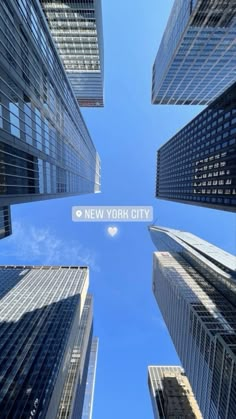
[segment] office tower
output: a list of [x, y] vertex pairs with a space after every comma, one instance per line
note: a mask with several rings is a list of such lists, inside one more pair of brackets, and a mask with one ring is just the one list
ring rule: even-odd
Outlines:
[[92, 341], [89, 362], [87, 377], [86, 389], [85, 390], [84, 403], [83, 408], [82, 419], [92, 419], [93, 404], [94, 396], [95, 381], [96, 371], [97, 362], [98, 346], [98, 338], [94, 337]]
[[157, 419], [179, 419], [180, 417], [186, 419], [202, 419], [202, 417], [188, 380], [182, 368], [177, 366], [148, 366], [148, 384], [153, 408], [154, 418]]
[[11, 218], [10, 207], [8, 206], [4, 206], [0, 207], [0, 239], [9, 236], [11, 233]]
[[57, 419], [64, 419], [65, 417], [78, 418], [82, 418], [82, 413], [85, 394], [89, 362], [91, 352], [92, 336], [93, 331], [92, 324], [92, 296], [87, 295], [84, 305], [78, 331], [72, 351], [68, 372], [61, 397], [57, 415]]
[[79, 109], [78, 105], [58, 54], [53, 42], [39, 2], [35, 0], [2, 0], [0, 4], [0, 37], [1, 41], [0, 80], [0, 166], [1, 170], [0, 179], [0, 207], [6, 207], [12, 204], [93, 192], [98, 192], [100, 188], [100, 167], [99, 158]]
[[235, 81], [236, 58], [236, 47], [235, 43], [236, 29], [236, 5], [235, 0], [175, 0], [156, 58], [153, 66], [152, 89], [152, 104], [198, 104], [205, 105], [211, 102]]
[[230, 211], [236, 211], [236, 110], [235, 106], [236, 100], [236, 82], [231, 87], [175, 135], [158, 150], [157, 161], [156, 196], [157, 198]]
[[91, 295], [87, 295], [88, 283], [88, 268], [52, 266], [33, 267], [29, 266], [1, 266], [0, 271], [0, 314], [1, 318], [0, 327], [1, 342], [0, 361], [0, 407], [1, 417], [14, 418], [30, 418], [37, 417], [49, 419], [58, 418], [81, 418], [92, 338], [92, 322], [93, 312]]
[[217, 419], [233, 419], [236, 415], [235, 393], [236, 389], [236, 301], [235, 294], [236, 266], [236, 258], [231, 255], [188, 233], [152, 226], [150, 230], [151, 236], [159, 252], [154, 253], [153, 278], [153, 291], [186, 374], [188, 378], [204, 419], [212, 418]]
[[103, 82], [104, 74], [103, 51], [103, 40], [102, 19], [101, 0], [79, 0], [75, 1], [67, 0], [40, 0], [52, 34], [75, 94], [80, 106], [95, 106], [102, 107], [104, 102], [103, 95]]

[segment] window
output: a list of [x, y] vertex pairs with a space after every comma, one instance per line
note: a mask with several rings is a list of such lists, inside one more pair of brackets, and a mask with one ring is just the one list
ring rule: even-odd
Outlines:
[[39, 175], [39, 192], [42, 193], [44, 192], [44, 180], [43, 165], [43, 161], [40, 159], [38, 159]]
[[39, 32], [38, 19], [34, 10], [33, 6], [31, 4], [31, 27], [33, 34], [37, 41], [38, 39], [39, 41]]
[[20, 10], [22, 14], [26, 19], [27, 17], [27, 6], [26, 1], [28, 0], [18, 0], [20, 8]]
[[49, 154], [50, 150], [49, 149], [49, 123], [47, 119], [45, 117], [44, 126], [44, 130], [45, 146], [45, 150], [46, 154]]
[[51, 170], [50, 163], [48, 162], [46, 162], [46, 179], [47, 189], [47, 193], [51, 193]]
[[26, 141], [27, 143], [32, 145], [32, 121], [31, 116], [32, 118], [31, 109], [31, 103], [29, 98], [25, 95], [24, 96], [24, 110], [25, 128], [25, 133]]
[[36, 145], [39, 150], [42, 150], [42, 138], [41, 121], [41, 115], [40, 111], [36, 108], [35, 109], [35, 113], [36, 131]]
[[14, 102], [10, 102], [9, 104], [10, 116], [10, 126], [11, 134], [19, 138], [20, 138], [20, 130], [19, 111], [19, 104], [17, 98]]
[[0, 128], [3, 128], [3, 124], [2, 113], [2, 109], [1, 98], [0, 101]]

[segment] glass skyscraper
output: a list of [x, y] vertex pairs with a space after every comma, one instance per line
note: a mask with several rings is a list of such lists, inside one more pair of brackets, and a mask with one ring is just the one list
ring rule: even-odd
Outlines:
[[236, 5], [235, 0], [175, 0], [153, 67], [152, 90], [152, 103], [157, 104], [196, 104], [207, 105], [235, 81], [236, 59], [236, 47], [235, 43], [236, 31]]
[[148, 366], [148, 383], [153, 409], [154, 419], [177, 419], [181, 418], [188, 419], [203, 419], [194, 396], [191, 387], [183, 369], [178, 366]]
[[0, 407], [1, 417], [16, 419], [23, 418], [44, 418], [49, 419], [58, 418], [77, 418], [81, 417], [86, 384], [92, 339], [92, 327], [93, 319], [92, 296], [87, 294], [88, 284], [88, 268], [52, 266], [33, 267], [29, 266], [1, 266], [0, 271], [0, 331], [1, 337], [0, 348]]
[[97, 337], [94, 337], [92, 341], [88, 369], [86, 386], [84, 400], [83, 410], [82, 415], [82, 419], [92, 419], [93, 404], [94, 394], [95, 383], [96, 371], [97, 362], [98, 348], [98, 342], [99, 342]]
[[0, 207], [7, 208], [10, 204], [96, 192], [100, 191], [100, 160], [81, 114], [78, 104], [50, 33], [43, 11], [38, 0], [1, 0], [0, 5], [0, 48], [1, 52], [0, 69], [0, 184]]
[[236, 94], [236, 82], [218, 98], [175, 135], [158, 150], [157, 161], [156, 196], [158, 198], [230, 211], [236, 211]]
[[75, 1], [67, 0], [40, 0], [52, 34], [75, 94], [80, 106], [103, 106], [104, 99], [103, 94], [104, 63], [103, 62], [103, 41], [102, 18], [101, 0], [79, 0]]
[[11, 233], [11, 218], [10, 207], [8, 206], [4, 206], [0, 207], [0, 239], [9, 236]]
[[152, 239], [159, 252], [154, 253], [153, 270], [153, 291], [168, 329], [194, 393], [204, 419], [232, 419], [236, 417], [236, 311], [235, 285], [236, 277], [236, 258], [220, 249], [193, 235], [180, 231], [152, 226], [150, 230]]

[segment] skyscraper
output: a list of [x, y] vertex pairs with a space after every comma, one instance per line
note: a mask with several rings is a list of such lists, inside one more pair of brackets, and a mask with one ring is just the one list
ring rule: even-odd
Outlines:
[[235, 43], [236, 29], [236, 5], [235, 0], [175, 0], [153, 67], [152, 90], [152, 103], [157, 104], [208, 104], [213, 100], [235, 81], [236, 58], [236, 47]]
[[84, 400], [82, 419], [92, 419], [93, 404], [94, 394], [95, 383], [96, 371], [97, 362], [98, 346], [98, 338], [94, 337], [92, 341], [91, 349], [90, 354], [88, 370], [86, 386]]
[[103, 40], [102, 19], [101, 0], [80, 0], [76, 1], [66, 0], [40, 0], [50, 28], [53, 37], [56, 44], [75, 94], [80, 106], [103, 106], [104, 99], [103, 96], [103, 79], [104, 75], [103, 52]]
[[202, 419], [202, 417], [188, 380], [182, 368], [177, 366], [148, 366], [148, 384], [153, 408], [154, 418], [157, 419], [179, 419], [180, 417], [186, 419]]
[[11, 218], [10, 207], [8, 206], [4, 206], [0, 207], [0, 239], [9, 236], [11, 233]]
[[67, 196], [100, 191], [100, 160], [83, 119], [71, 86], [69, 82], [48, 28], [41, 6], [37, 0], [2, 0], [0, 4], [0, 29], [1, 51], [0, 70], [1, 74], [0, 87], [0, 131], [1, 135], [0, 146], [0, 207], [7, 207], [12, 204]]
[[235, 294], [236, 266], [236, 258], [231, 255], [188, 233], [151, 226], [150, 231], [154, 243], [160, 252], [154, 253], [153, 278], [153, 291], [172, 339], [192, 388], [200, 409], [204, 418], [225, 419], [233, 419], [236, 415], [235, 393], [236, 389], [236, 301]]
[[236, 82], [230, 88], [205, 109], [158, 150], [157, 163], [156, 192], [156, 197], [163, 199], [208, 207], [230, 211], [236, 211], [236, 110], [235, 106], [236, 100]]
[[93, 320], [92, 297], [87, 295], [88, 283], [88, 268], [53, 266], [34, 267], [30, 266], [1, 266], [0, 271], [0, 333], [1, 337], [0, 366], [0, 409], [2, 417], [11, 418], [30, 418], [37, 417], [49, 419], [58, 418], [81, 418], [92, 338], [92, 324]]

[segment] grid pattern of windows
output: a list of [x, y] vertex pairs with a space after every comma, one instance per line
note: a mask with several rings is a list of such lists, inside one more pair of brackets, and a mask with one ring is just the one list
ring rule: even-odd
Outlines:
[[3, 0], [0, 4], [0, 49], [1, 55], [0, 98], [1, 164], [0, 171], [1, 180], [0, 203], [8, 204], [33, 200], [53, 198], [63, 196], [100, 191], [100, 166], [99, 159], [81, 114], [75, 97], [48, 30], [41, 8], [36, 0], [13, 0], [7, 1]]
[[151, 399], [153, 404], [154, 418], [159, 419], [171, 418], [174, 419], [184, 418], [195, 419], [202, 419], [202, 416], [198, 407], [188, 380], [182, 368], [177, 366], [148, 366], [148, 381]]
[[235, 81], [236, 53], [235, 37], [236, 33], [236, 5], [235, 0], [176, 0], [174, 5], [153, 66], [152, 91], [152, 102], [158, 104], [208, 104], [213, 100]]
[[77, 418], [81, 418], [85, 390], [85, 386], [88, 369], [88, 361], [90, 352], [92, 333], [92, 313], [93, 309], [92, 302], [92, 296], [88, 295], [86, 298], [81, 318], [78, 332], [72, 351], [68, 373], [65, 383], [60, 403], [58, 410], [57, 419], [64, 419], [73, 417], [73, 410], [75, 413]]
[[0, 308], [0, 333], [1, 337], [0, 348], [0, 410], [3, 417], [20, 418], [46, 417], [46, 413], [54, 417], [51, 411], [56, 412], [58, 407], [55, 403], [62, 390], [70, 364], [71, 350], [77, 338], [81, 319], [80, 314], [84, 307], [82, 294], [87, 291], [88, 283], [88, 268], [47, 266], [38, 267], [22, 266], [16, 267], [6, 266], [0, 268], [0, 291], [1, 295]]
[[196, 236], [189, 233], [177, 230], [163, 228], [155, 226], [151, 226], [150, 231], [151, 237], [154, 244], [159, 251], [174, 251], [182, 254], [187, 261], [195, 266], [198, 271], [204, 275], [206, 279], [216, 287], [218, 291], [223, 293], [230, 302], [234, 305], [236, 305], [236, 257], [205, 241]]
[[172, 138], [158, 150], [157, 165], [156, 194], [158, 198], [194, 204], [216, 208], [220, 208], [231, 211], [236, 211], [236, 111], [235, 107], [236, 99], [236, 84], [234, 83], [226, 92], [203, 111]]
[[83, 410], [82, 415], [82, 419], [92, 419], [93, 403], [94, 396], [95, 380], [97, 362], [98, 346], [98, 338], [94, 337], [92, 341], [91, 349], [90, 354], [88, 370], [86, 386], [84, 400]]
[[12, 231], [11, 224], [11, 218], [10, 207], [8, 206], [2, 206], [4, 207], [0, 207], [0, 239], [6, 237], [10, 235]]
[[[172, 252], [159, 252], [154, 255], [153, 291], [163, 316], [196, 398], [204, 418], [217, 419], [231, 419], [235, 416], [236, 408], [235, 399], [233, 399], [234, 389], [232, 381], [236, 362], [236, 322], [235, 305], [230, 302], [224, 294], [218, 290], [209, 280], [211, 274], [207, 275], [206, 270], [200, 272], [196, 263], [188, 261], [185, 253], [172, 247]], [[169, 240], [168, 245], [170, 251], [171, 244]]]
[[59, 2], [55, 2], [50, 0], [40, 0], [50, 28], [53, 37], [55, 41], [60, 55], [62, 59], [67, 73], [80, 106], [103, 106], [103, 49], [101, 11], [101, 0], [80, 0], [75, 2], [70, 0], [64, 0]]

